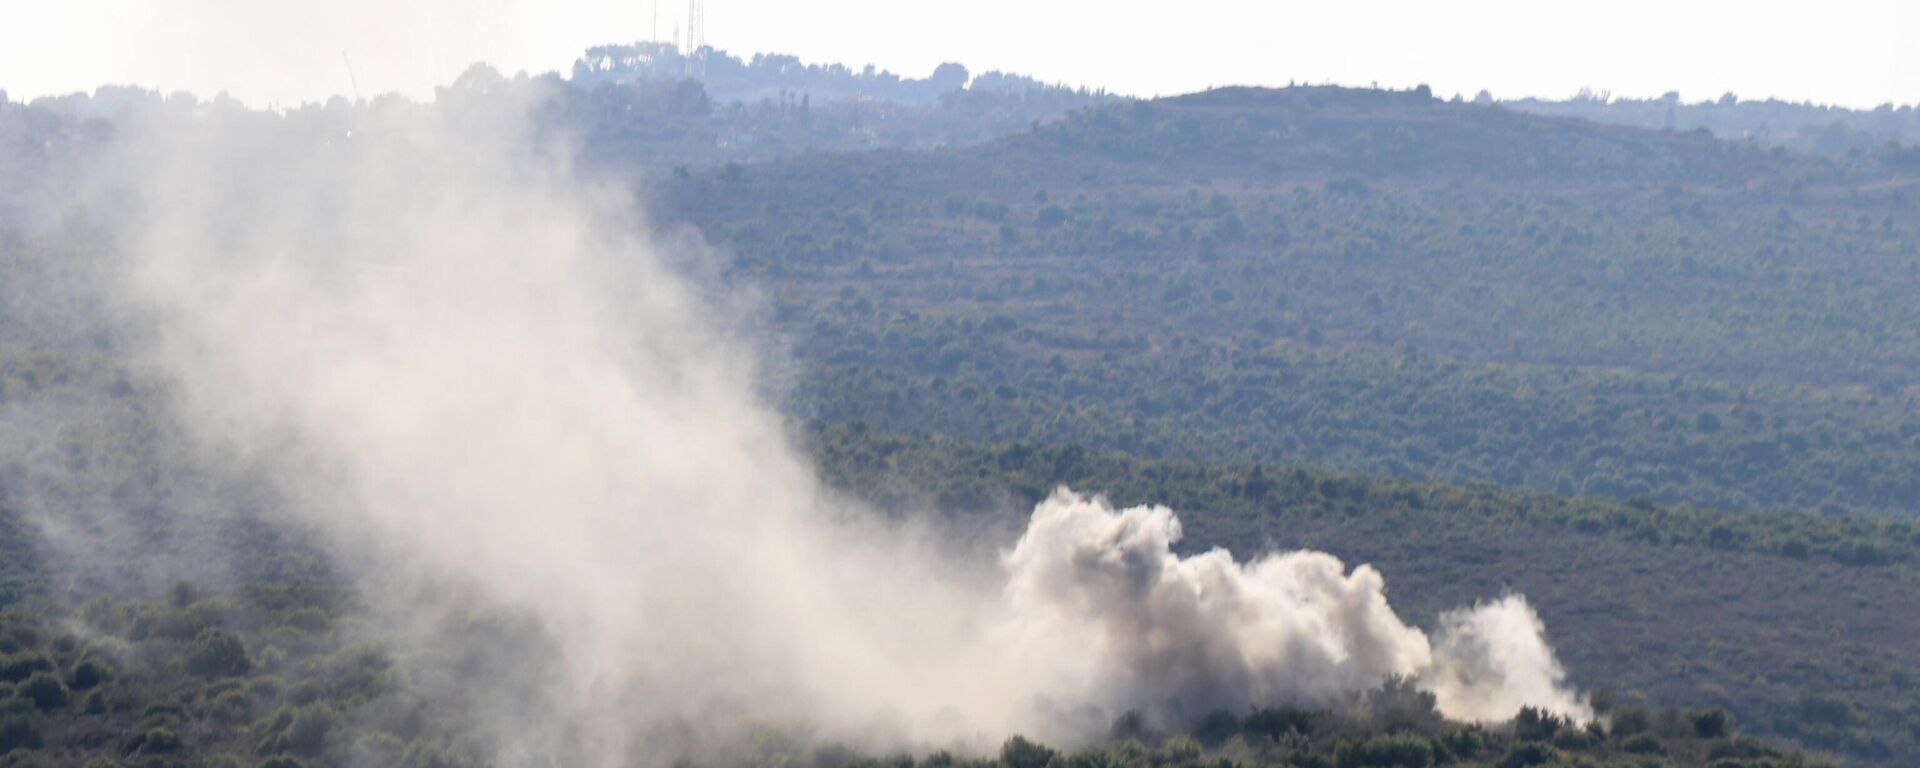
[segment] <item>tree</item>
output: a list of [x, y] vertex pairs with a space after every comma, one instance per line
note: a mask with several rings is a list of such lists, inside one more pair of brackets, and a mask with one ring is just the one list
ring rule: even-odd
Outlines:
[[930, 77], [929, 82], [936, 93], [944, 93], [965, 87], [971, 78], [969, 72], [966, 67], [958, 63], [948, 62], [938, 66]]

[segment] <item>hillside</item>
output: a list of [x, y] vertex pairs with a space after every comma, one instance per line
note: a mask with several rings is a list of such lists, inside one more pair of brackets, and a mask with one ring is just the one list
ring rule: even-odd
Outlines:
[[1105, 108], [983, 146], [934, 152], [812, 156], [672, 180], [653, 192], [660, 217], [693, 225], [734, 258], [736, 272], [767, 287], [809, 373], [796, 386], [793, 408], [833, 419], [876, 404], [875, 423], [994, 439], [1079, 440], [1151, 455], [1282, 460], [1423, 479], [1472, 481], [1720, 506], [1912, 515], [1916, 473], [1913, 375], [1920, 366], [1920, 232], [1907, 214], [1915, 191], [1898, 167], [1811, 159], [1683, 135], [1544, 118], [1404, 93], [1301, 89], [1224, 92]]
[[[1335, 553], [1351, 564], [1370, 563], [1387, 575], [1391, 596], [1416, 621], [1425, 623], [1450, 606], [1515, 590], [1535, 602], [1572, 677], [1619, 700], [1728, 709], [1751, 731], [1842, 754], [1862, 763], [1901, 762], [1920, 749], [1912, 740], [1920, 706], [1909, 672], [1920, 660], [1906, 639], [1920, 626], [1905, 606], [1920, 577], [1911, 554], [1875, 556], [1870, 567], [1846, 553], [1854, 547], [1920, 547], [1913, 528], [1680, 509], [1518, 492], [1485, 486], [1432, 486], [1263, 465], [1212, 465], [1137, 459], [1126, 455], [1025, 443], [973, 444], [942, 437], [910, 437], [845, 426], [818, 430], [812, 442], [825, 474], [856, 493], [898, 508], [975, 509], [998, 515], [1003, 528], [1057, 483], [1111, 494], [1116, 504], [1165, 503], [1191, 522], [1184, 548], [1196, 552], [1220, 545], [1244, 556], [1278, 549], [1313, 548]], [[1826, 556], [1812, 556], [1789, 540], [1822, 543]]]
[[[1705, 765], [1711, 758], [1773, 755], [1771, 746], [1732, 744], [1731, 728], [1695, 738], [1685, 718], [1720, 708], [1741, 731], [1866, 765], [1897, 764], [1916, 749], [1911, 739], [1920, 711], [1904, 671], [1920, 663], [1906, 637], [1920, 629], [1904, 606], [1920, 575], [1920, 539], [1910, 526], [1657, 507], [1475, 487], [1432, 486], [1268, 465], [1175, 463], [1030, 443], [985, 444], [883, 433], [855, 425], [815, 425], [805, 440], [826, 479], [893, 514], [916, 515], [933, 508], [994, 546], [1018, 531], [1028, 508], [1058, 482], [1110, 494], [1116, 502], [1173, 504], [1187, 523], [1186, 552], [1221, 546], [1244, 556], [1297, 547], [1319, 548], [1386, 573], [1393, 601], [1410, 621], [1429, 626], [1443, 609], [1515, 590], [1533, 599], [1570, 674], [1613, 718], [1583, 738], [1513, 737], [1519, 726], [1492, 728], [1480, 753], [1451, 753], [1466, 765], [1496, 762], [1519, 741], [1546, 741], [1568, 754], [1627, 756], [1650, 746], [1625, 746], [1649, 718], [1683, 724], [1654, 728], [1672, 765]], [[72, 691], [56, 705], [0, 713], [0, 719], [26, 723], [57, 760], [134, 749], [141, 738], [178, 739], [170, 759], [286, 754], [321, 764], [366, 749], [395, 765], [414, 752], [458, 765], [487, 739], [432, 690], [441, 665], [479, 662], [419, 654], [382, 633], [353, 594], [319, 572], [288, 572], [286, 564], [314, 556], [299, 539], [242, 524], [192, 531], [196, 537], [226, 540], [226, 554], [205, 556], [243, 576], [235, 587], [210, 590], [191, 584], [96, 598], [98, 586], [9, 560], [16, 589], [0, 606], [0, 640], [21, 684], [44, 656]], [[1361, 712], [1316, 715], [1336, 724], [1309, 748], [1331, 752], [1345, 741], [1405, 732], [1409, 724]], [[525, 654], [511, 616], [476, 615], [468, 631]], [[0, 510], [0, 551], [31, 553], [45, 544]], [[212, 653], [222, 635], [238, 640], [237, 662], [205, 672], [195, 659]], [[74, 671], [88, 657], [105, 666], [107, 684], [75, 682]], [[435, 711], [436, 717], [394, 728], [393, 712]], [[1452, 729], [1434, 722], [1413, 728], [1441, 743]], [[192, 517], [168, 513], [153, 532], [172, 537], [171, 527]], [[292, 722], [314, 720], [302, 737]], [[90, 629], [72, 638], [75, 620]]]
[[[1473, 729], [1437, 721], [1431, 702], [1394, 685], [1347, 711], [1258, 710], [1193, 722], [1193, 741], [1116, 722], [1111, 745], [1060, 758], [1068, 765], [1526, 765], [1802, 766], [1801, 748], [1859, 765], [1906, 765], [1920, 752], [1913, 592], [1920, 579], [1920, 303], [1920, 235], [1911, 170], [1878, 156], [1815, 158], [1684, 134], [1549, 118], [1411, 93], [1332, 88], [1232, 89], [1152, 102], [1085, 105], [1086, 94], [952, 96], [905, 114], [867, 103], [827, 108], [783, 99], [721, 106], [686, 81], [608, 81], [589, 90], [473, 69], [431, 109], [456, 118], [531, 92], [540, 136], [578, 141], [583, 175], [641, 186], [666, 246], [724, 262], [699, 287], [760, 298], [762, 314], [716, 323], [754, 336], [769, 390], [828, 483], [893, 515], [932, 515], [979, 547], [1004, 546], [1038, 498], [1059, 484], [1181, 511], [1186, 554], [1222, 546], [1242, 556], [1308, 546], [1379, 567], [1409, 622], [1431, 628], [1443, 609], [1516, 591], [1537, 605], [1563, 662], [1609, 717], [1593, 730], [1523, 716]], [[143, 764], [464, 765], [520, 734], [464, 704], [464, 677], [536, 693], [559, 644], [532, 619], [451, 605], [459, 648], [404, 648], [369, 614], [309, 532], [274, 515], [285, 502], [250, 466], [196, 468], [133, 349], [150, 329], [113, 327], [89, 256], [112, 252], [114, 211], [39, 211], [38, 204], [116, 125], [70, 105], [0, 106], [1, 171], [33, 182], [1, 187], [0, 394], [10, 452], [0, 478], [0, 749], [25, 766], [135, 757]], [[110, 91], [106, 97], [321, 143], [386, 104], [312, 106], [278, 116]], [[763, 730], [741, 763], [878, 765], [853, 749]], [[90, 539], [39, 539], [14, 510], [51, 498]], [[1006, 768], [1052, 766], [1055, 753], [1020, 740], [1000, 752]], [[493, 254], [503, 284], [519, 289], [519, 253]], [[511, 704], [617, 711], [621, 703], [525, 700]]]
[[[491, 765], [489, 751], [515, 738], [490, 722], [483, 706], [448, 694], [461, 677], [521, 664], [529, 677], [547, 674], [545, 638], [528, 638], [510, 615], [476, 615], [458, 629], [474, 644], [455, 653], [410, 651], [390, 644], [366, 622], [359, 596], [343, 590], [257, 585], [227, 593], [205, 593], [183, 582], [162, 596], [0, 612], [0, 757], [10, 766], [255, 766], [283, 768], [345, 764], [413, 768], [464, 768]], [[1430, 694], [1390, 685], [1350, 711], [1280, 708], [1210, 715], [1188, 734], [1146, 729], [1137, 718], [1116, 721], [1106, 742], [1063, 752], [1016, 735], [998, 746], [926, 748], [918, 754], [869, 752], [782, 724], [763, 724], [731, 752], [677, 765], [785, 765], [800, 768], [956, 768], [1043, 768], [1048, 765], [1166, 767], [1293, 765], [1351, 768], [1427, 768], [1434, 765], [1524, 766], [1571, 760], [1631, 761], [1637, 765], [1785, 768], [1828, 764], [1745, 735], [1724, 710], [1654, 710], [1627, 704], [1611, 710], [1613, 725], [1578, 726], [1528, 709], [1509, 723], [1464, 726], [1439, 720]]]

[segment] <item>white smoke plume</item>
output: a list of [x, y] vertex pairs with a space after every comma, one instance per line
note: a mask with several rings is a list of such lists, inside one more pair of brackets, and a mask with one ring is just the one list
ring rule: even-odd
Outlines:
[[1392, 678], [1410, 678], [1434, 694], [1442, 715], [1464, 721], [1503, 721], [1530, 704], [1585, 722], [1593, 713], [1567, 685], [1532, 608], [1518, 595], [1444, 615], [1436, 642], [1401, 621], [1386, 601], [1384, 578], [1368, 565], [1349, 570], [1334, 556], [1310, 550], [1268, 555], [1241, 565], [1221, 548], [1182, 559], [1172, 549], [1183, 533], [1174, 512], [1162, 506], [1121, 510], [1063, 489], [1037, 507], [1029, 528], [1008, 557], [1008, 602], [1019, 638], [1049, 650], [1079, 649], [1053, 663], [1055, 689], [1110, 706], [1167, 713], [1190, 721], [1216, 710], [1240, 712], [1259, 706], [1341, 703]]
[[130, 121], [101, 174], [102, 199], [131, 201], [119, 295], [152, 332], [149, 361], [172, 394], [172, 413], [211, 458], [269, 473], [297, 521], [324, 532], [391, 624], [429, 650], [463, 643], [454, 628], [476, 608], [524, 615], [547, 641], [542, 658], [448, 685], [501, 735], [491, 747], [503, 765], [664, 764], [735, 723], [796, 722], [842, 738], [913, 744], [994, 743], [1013, 731], [1075, 741], [1060, 712], [1143, 712], [1172, 720], [1269, 704], [1339, 705], [1395, 676], [1418, 680], [1450, 718], [1498, 721], [1531, 704], [1584, 720], [1591, 714], [1565, 683], [1532, 610], [1517, 596], [1446, 616], [1433, 642], [1389, 608], [1380, 574], [1316, 552], [1294, 552], [1237, 564], [1224, 550], [1178, 558], [1179, 523], [1166, 508], [1114, 509], [1064, 490], [1037, 507], [1029, 529], [996, 564], [945, 554], [921, 528], [883, 521], [824, 489], [758, 391], [752, 346], [725, 332], [724, 306], [704, 298], [658, 252], [624, 191], [579, 181], [563, 153], [528, 130], [522, 105], [504, 98], [428, 108], [391, 101], [345, 115], [224, 113]]

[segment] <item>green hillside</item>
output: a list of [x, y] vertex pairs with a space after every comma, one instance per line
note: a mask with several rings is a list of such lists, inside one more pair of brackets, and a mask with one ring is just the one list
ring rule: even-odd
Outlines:
[[1222, 92], [1107, 108], [985, 146], [939, 152], [817, 156], [690, 177], [656, 190], [661, 216], [695, 225], [775, 300], [775, 320], [807, 365], [793, 404], [800, 412], [992, 439], [1061, 440], [1171, 457], [1280, 460], [1421, 479], [1475, 481], [1702, 505], [1911, 515], [1920, 496], [1914, 378], [1920, 363], [1920, 251], [1910, 179], [1891, 166], [1818, 160], [1682, 135], [1536, 117], [1405, 93], [1306, 89]]

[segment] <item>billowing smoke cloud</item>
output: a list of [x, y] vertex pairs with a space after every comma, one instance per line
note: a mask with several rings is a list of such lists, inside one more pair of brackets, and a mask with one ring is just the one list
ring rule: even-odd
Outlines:
[[522, 105], [502, 96], [471, 104], [422, 107], [391, 101], [353, 112], [280, 116], [203, 110], [196, 117], [129, 120], [100, 176], [103, 198], [130, 201], [117, 296], [152, 337], [143, 347], [180, 424], [210, 465], [240, 466], [274, 481], [277, 502], [302, 525], [320, 530], [396, 632], [434, 655], [458, 651], [476, 610], [521, 616], [542, 640], [467, 678], [420, 676], [490, 724], [501, 763], [591, 765], [667, 762], [685, 750], [725, 741], [731, 723], [804, 723], [837, 738], [988, 745], [1015, 731], [1069, 741], [1083, 736], [1062, 713], [1139, 711], [1174, 722], [1213, 710], [1284, 704], [1339, 705], [1395, 676], [1416, 679], [1452, 718], [1498, 721], [1528, 703], [1584, 719], [1528, 606], [1516, 597], [1446, 616], [1434, 641], [1393, 614], [1379, 573], [1307, 551], [1237, 563], [1224, 551], [1177, 558], [1178, 521], [1163, 507], [1121, 510], [1063, 491], [1036, 508], [1030, 529], [998, 562], [972, 562], [937, 547], [934, 524], [887, 523], [824, 489], [759, 392], [753, 347], [728, 332], [724, 306], [695, 289], [648, 238], [628, 194], [576, 179], [565, 154], [528, 130]]
[[1390, 678], [1410, 678], [1435, 695], [1441, 714], [1459, 720], [1490, 721], [1510, 719], [1521, 706], [1535, 705], [1584, 721], [1592, 711], [1568, 688], [1533, 610], [1518, 596], [1443, 615], [1437, 643], [1404, 622], [1388, 607], [1382, 576], [1368, 565], [1349, 570], [1331, 554], [1307, 551], [1269, 555], [1242, 565], [1221, 549], [1181, 559], [1172, 549], [1183, 533], [1174, 512], [1164, 507], [1138, 507], [1115, 512], [1107, 503], [1062, 490], [1036, 508], [1030, 527], [1009, 556], [1007, 597], [1019, 647], [1042, 646], [1064, 673], [1052, 684], [1085, 700], [1192, 721], [1213, 710], [1242, 711], [1258, 706], [1342, 703]]

